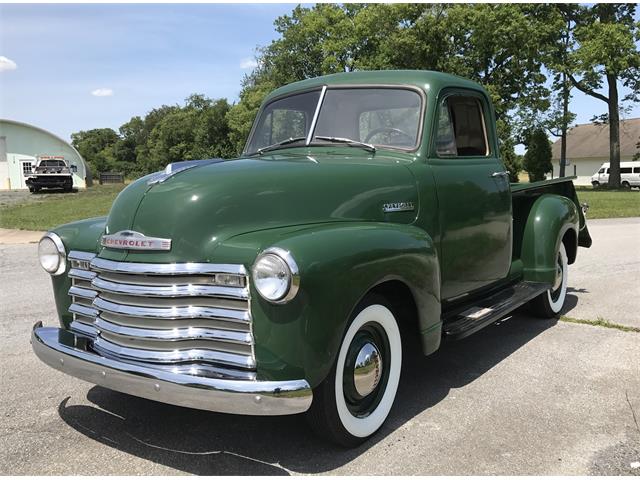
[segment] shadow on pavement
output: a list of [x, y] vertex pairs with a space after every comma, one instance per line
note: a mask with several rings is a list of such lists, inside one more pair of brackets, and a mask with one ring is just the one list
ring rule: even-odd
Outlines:
[[[532, 319], [519, 313], [511, 319], [497, 323], [461, 341], [444, 344], [438, 352], [428, 358], [412, 352], [405, 363], [397, 397], [387, 422], [373, 438], [356, 449], [347, 450], [336, 447], [315, 437], [307, 426], [303, 415], [276, 417], [255, 417], [220, 414], [172, 406], [119, 393], [97, 386], [90, 389], [86, 397], [92, 405], [69, 405], [69, 397], [59, 404], [59, 415], [68, 425], [92, 439], [132, 455], [185, 472], [200, 475], [287, 475], [294, 472], [317, 473], [335, 469], [353, 460], [405, 423], [445, 398], [451, 390], [471, 383], [545, 330], [555, 325], [556, 321]], [[126, 473], [125, 464], [119, 473]]]

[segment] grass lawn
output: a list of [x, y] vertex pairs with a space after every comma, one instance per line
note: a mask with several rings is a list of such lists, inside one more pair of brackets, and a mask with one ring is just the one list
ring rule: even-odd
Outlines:
[[596, 189], [595, 190], [591, 187], [576, 187], [578, 197], [579, 201], [588, 203], [590, 208], [587, 214], [587, 219], [633, 217], [640, 217], [640, 191], [636, 190], [616, 190], [612, 191]]
[[[0, 201], [0, 228], [32, 230], [47, 230], [61, 224], [83, 219], [107, 214], [117, 194], [123, 189], [125, 185], [97, 185], [84, 190], [80, 190], [73, 193], [49, 193], [31, 194], [27, 192], [17, 200]], [[11, 192], [11, 194], [19, 195], [23, 192]]]

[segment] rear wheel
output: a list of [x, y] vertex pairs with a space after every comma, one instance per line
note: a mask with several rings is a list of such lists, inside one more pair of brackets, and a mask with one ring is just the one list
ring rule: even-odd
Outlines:
[[359, 306], [344, 336], [335, 362], [330, 374], [314, 391], [313, 403], [307, 415], [311, 427], [321, 436], [333, 442], [346, 447], [353, 447], [363, 442], [377, 431], [387, 418], [396, 396], [400, 375], [402, 359], [402, 349], [400, 333], [395, 315], [389, 304], [381, 296], [369, 295]]
[[544, 293], [532, 300], [530, 304], [535, 315], [544, 318], [558, 318], [565, 303], [568, 278], [568, 258], [564, 244], [561, 241], [556, 257], [556, 274], [552, 287]]
[[621, 184], [622, 188], [629, 190], [631, 189], [631, 186], [629, 182], [627, 181], [623, 181]]

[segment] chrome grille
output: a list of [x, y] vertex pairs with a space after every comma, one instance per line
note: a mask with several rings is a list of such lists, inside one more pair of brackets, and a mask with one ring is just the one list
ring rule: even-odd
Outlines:
[[202, 375], [255, 379], [255, 360], [246, 270], [242, 265], [185, 263], [181, 264], [154, 264], [119, 262], [101, 259], [88, 252], [71, 251], [68, 256], [71, 266], [69, 273], [72, 283], [69, 291], [72, 301], [69, 310], [73, 315], [71, 330], [91, 338], [94, 350], [101, 354], [136, 363], [156, 364], [158, 368], [170, 368]]

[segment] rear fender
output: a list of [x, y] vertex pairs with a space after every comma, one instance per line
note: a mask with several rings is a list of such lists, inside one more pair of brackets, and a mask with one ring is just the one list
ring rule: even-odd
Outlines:
[[565, 235], [569, 235], [566, 247], [569, 258], [575, 259], [580, 218], [576, 206], [573, 201], [566, 197], [552, 194], [546, 194], [540, 196], [534, 203], [529, 213], [523, 234], [521, 258], [523, 263], [524, 280], [538, 282], [553, 283], [556, 272], [556, 257], [559, 246]]

